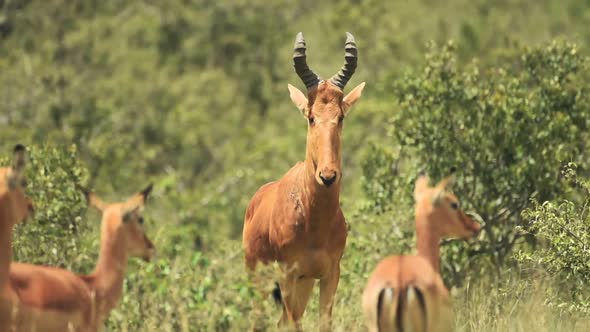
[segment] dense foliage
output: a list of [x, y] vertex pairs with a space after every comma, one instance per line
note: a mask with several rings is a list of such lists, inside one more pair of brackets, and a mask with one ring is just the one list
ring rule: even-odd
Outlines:
[[[244, 271], [240, 239], [244, 209], [257, 187], [280, 176], [304, 156], [306, 123], [289, 101], [286, 83], [302, 86], [292, 69], [291, 54], [295, 32], [304, 31], [308, 45], [308, 64], [323, 77], [331, 76], [342, 64], [344, 31], [354, 32], [359, 48], [359, 67], [349, 86], [367, 81], [364, 95], [345, 121], [343, 144], [344, 183], [341, 200], [350, 230], [335, 307], [335, 325], [338, 330], [363, 330], [359, 311], [362, 286], [377, 261], [387, 255], [413, 251], [413, 182], [418, 171], [426, 170], [436, 182], [453, 166], [459, 168], [456, 191], [466, 209], [476, 211], [486, 223], [485, 232], [469, 243], [452, 241], [444, 244], [443, 270], [448, 283], [459, 288], [455, 292], [459, 330], [530, 330], [531, 317], [540, 317], [536, 330], [588, 328], [588, 317], [572, 313], [588, 307], [587, 227], [587, 187], [582, 179], [588, 167], [588, 50], [590, 13], [584, 0], [404, 1], [362, 0], [345, 2], [240, 0], [236, 1], [82, 1], [0, 0], [0, 152], [2, 164], [16, 142], [29, 146], [28, 191], [37, 206], [35, 219], [15, 230], [15, 260], [63, 266], [85, 274], [93, 268], [98, 252], [98, 213], [88, 211], [79, 186], [89, 187], [108, 200], [120, 200], [153, 181], [156, 189], [146, 208], [146, 227], [160, 254], [155, 262], [148, 264], [132, 260], [123, 298], [107, 323], [111, 330], [211, 331], [247, 329], [251, 298], [256, 296]], [[313, 299], [305, 319], [306, 328], [314, 326], [318, 301]], [[279, 310], [267, 303], [268, 326], [274, 326]], [[575, 162], [577, 177], [572, 181], [572, 168], [563, 167]], [[544, 311], [542, 303], [557, 303]]]
[[[496, 268], [502, 267], [517, 240], [523, 236], [516, 227], [525, 224], [519, 213], [528, 206], [531, 196], [541, 201], [564, 194], [564, 186], [558, 174], [563, 163], [581, 158], [586, 146], [589, 118], [587, 114], [590, 103], [587, 87], [583, 83], [588, 76], [587, 59], [580, 55], [575, 45], [554, 43], [542, 48], [510, 50], [499, 56], [496, 63], [484, 66], [475, 61], [458, 69], [453, 44], [449, 43], [440, 49], [434, 46], [428, 54], [424, 68], [396, 80], [390, 90], [399, 102], [399, 110], [393, 114], [388, 129], [390, 139], [381, 141], [382, 148], [394, 146], [404, 153], [396, 163], [409, 159], [437, 178], [444, 176], [452, 166], [458, 167], [463, 175], [455, 189], [466, 207], [474, 210], [486, 221], [484, 236], [474, 246], [464, 247], [454, 243], [448, 249], [445, 264], [455, 275], [468, 265], [465, 259], [473, 260], [475, 256], [482, 255]], [[392, 173], [391, 165], [382, 162], [385, 153], [374, 154], [374, 163], [385, 169], [372, 171], [377, 177], [368, 178], [371, 189], [378, 185], [379, 191], [368, 190], [377, 208], [391, 210], [400, 204], [395, 198], [396, 180], [382, 173]], [[413, 164], [408, 171], [398, 172], [397, 176], [408, 177], [417, 174]]]
[[560, 198], [547, 201], [535, 201], [534, 205], [523, 212], [523, 217], [529, 222], [522, 228], [535, 235], [539, 240], [539, 245], [533, 250], [522, 249], [517, 256], [518, 260], [526, 267], [542, 266], [544, 271], [558, 280], [561, 286], [559, 292], [550, 299], [552, 304], [590, 312], [590, 306], [588, 289], [590, 284], [590, 250], [588, 246], [590, 242], [590, 226], [588, 216], [588, 210], [590, 202], [590, 183], [580, 178], [577, 173], [578, 166], [572, 163], [567, 166], [563, 172], [565, 178], [578, 189], [581, 195], [578, 199], [566, 199]]

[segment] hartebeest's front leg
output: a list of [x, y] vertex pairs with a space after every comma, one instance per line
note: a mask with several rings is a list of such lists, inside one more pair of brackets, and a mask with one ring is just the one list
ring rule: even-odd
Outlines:
[[308, 278], [301, 279], [296, 276], [298, 275], [293, 274], [282, 280], [280, 284], [282, 296], [283, 312], [280, 320], [278, 324], [280, 326], [289, 326], [292, 322], [297, 331], [302, 331], [300, 320], [304, 312], [311, 295], [315, 281], [314, 279]]
[[320, 331], [331, 331], [332, 308], [333, 306], [334, 298], [339, 282], [340, 272], [339, 261], [332, 269], [330, 274], [320, 280]]

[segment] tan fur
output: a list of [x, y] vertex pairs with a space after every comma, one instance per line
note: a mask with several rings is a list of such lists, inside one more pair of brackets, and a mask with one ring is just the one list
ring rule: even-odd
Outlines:
[[[117, 304], [121, 296], [128, 256], [141, 257], [148, 260], [153, 256], [155, 249], [151, 241], [147, 238], [139, 221], [141, 217], [139, 213], [144, 204], [147, 191], [135, 195], [125, 202], [109, 204], [100, 201], [99, 207], [102, 208], [101, 237], [101, 245], [98, 263], [93, 273], [89, 275], [79, 275], [59, 268], [18, 263], [10, 265], [9, 286], [4, 292], [12, 301], [12, 306], [8, 306], [11, 311], [23, 312], [10, 323], [18, 331], [30, 329], [31, 321], [21, 317], [33, 315], [37, 327], [42, 326], [44, 331], [66, 331], [71, 328], [75, 331], [98, 331], [111, 311]], [[92, 205], [99, 201], [90, 199], [95, 195], [89, 195], [89, 201]]]
[[[339, 197], [341, 173], [341, 143], [342, 121], [344, 115], [342, 90], [324, 81], [317, 88], [310, 92], [308, 101], [300, 91], [290, 85], [290, 92], [294, 103], [310, 121], [308, 127], [306, 160], [297, 164], [280, 179], [262, 186], [254, 196], [246, 210], [243, 233], [243, 243], [248, 270], [253, 273], [258, 262], [265, 264], [276, 261], [281, 264], [282, 276], [279, 282], [283, 297], [283, 313], [279, 324], [291, 324], [300, 329], [299, 321], [304, 312], [316, 279], [320, 279], [320, 321], [322, 330], [330, 330], [331, 313], [334, 295], [339, 281], [340, 269], [339, 265], [346, 242], [347, 228], [339, 203]], [[335, 181], [329, 185], [323, 183], [322, 176], [334, 176]], [[351, 106], [361, 95], [357, 89], [355, 97], [348, 97]]]
[[[460, 208], [452, 209], [451, 204], [458, 204], [457, 198], [446, 189], [453, 182], [448, 178], [440, 182], [437, 186], [429, 188], [427, 177], [422, 176], [417, 180], [415, 189], [416, 209], [415, 207], [418, 254], [414, 256], [391, 256], [381, 261], [370, 276], [363, 294], [362, 304], [366, 322], [369, 330], [383, 332], [398, 331], [397, 325], [401, 324], [404, 332], [417, 331], [425, 332], [438, 331], [452, 331], [454, 322], [451, 302], [449, 294], [442, 281], [439, 270], [439, 243], [442, 238], [453, 237], [467, 238], [475, 236], [482, 227], [466, 215]], [[392, 288], [396, 295], [378, 307], [379, 294], [386, 287]], [[419, 298], [422, 293], [426, 310], [423, 313]], [[387, 311], [398, 306], [402, 307], [395, 312]], [[401, 312], [401, 317], [396, 317], [397, 312]]]
[[11, 166], [0, 168], [0, 288], [4, 288], [7, 284], [9, 267], [12, 259], [12, 235], [14, 225], [24, 221], [29, 217], [33, 210], [33, 206], [32, 201], [24, 194], [24, 175], [23, 175], [25, 164], [24, 147], [16, 146], [14, 155]]

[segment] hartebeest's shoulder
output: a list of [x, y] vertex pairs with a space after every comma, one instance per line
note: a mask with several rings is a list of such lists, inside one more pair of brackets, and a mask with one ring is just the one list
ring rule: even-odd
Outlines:
[[243, 233], [244, 247], [246, 255], [246, 262], [249, 267], [253, 268], [256, 260], [266, 263], [273, 260], [278, 260], [278, 244], [270, 238], [276, 239], [277, 235], [277, 222], [279, 225], [286, 220], [282, 218], [277, 219], [276, 211], [283, 213], [283, 206], [293, 204], [293, 213], [297, 213], [297, 199], [294, 193], [298, 190], [287, 190], [294, 187], [297, 183], [295, 179], [303, 167], [303, 163], [299, 162], [293, 167], [280, 179], [276, 181], [268, 183], [259, 188], [251, 200], [247, 208], [245, 217]]

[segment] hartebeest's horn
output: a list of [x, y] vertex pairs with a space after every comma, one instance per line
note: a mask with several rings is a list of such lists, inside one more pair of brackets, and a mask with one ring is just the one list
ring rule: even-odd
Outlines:
[[293, 57], [294, 67], [297, 74], [303, 82], [308, 90], [310, 90], [318, 85], [320, 79], [308, 66], [306, 62], [306, 44], [301, 31], [296, 36], [294, 48], [294, 52]]
[[342, 91], [345, 86], [350, 79], [354, 73], [357, 66], [358, 54], [356, 43], [354, 37], [350, 32], [346, 32], [345, 53], [345, 62], [341, 70], [337, 74], [330, 78], [330, 82], [339, 87]]

